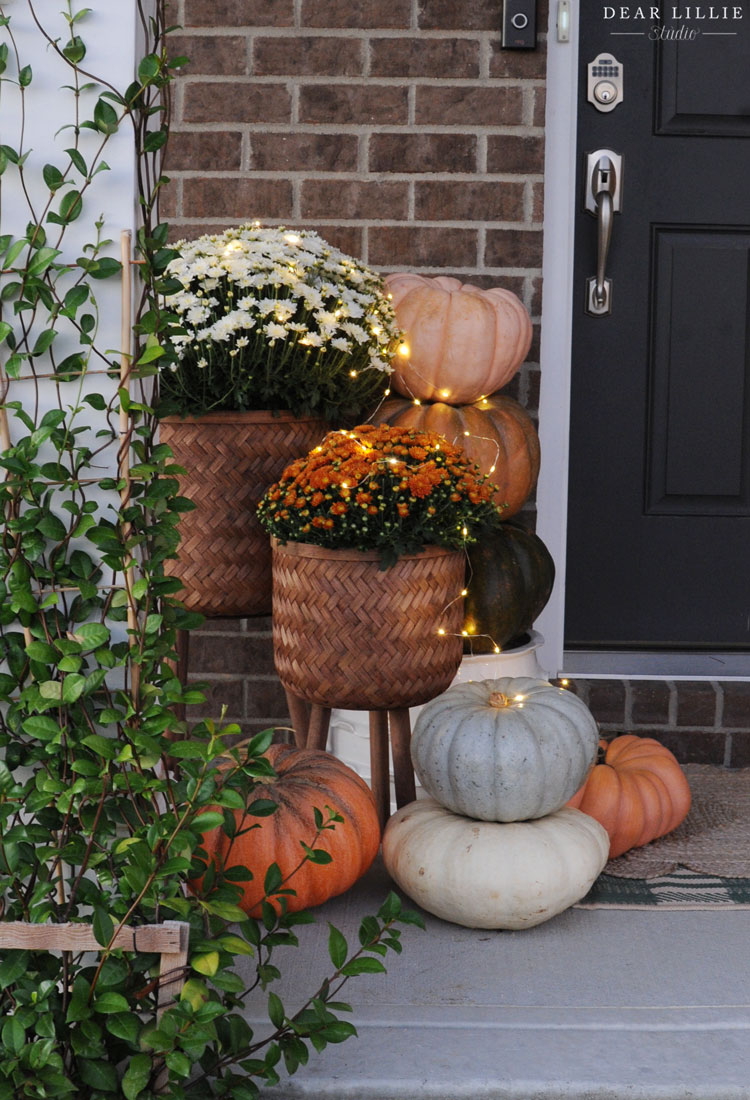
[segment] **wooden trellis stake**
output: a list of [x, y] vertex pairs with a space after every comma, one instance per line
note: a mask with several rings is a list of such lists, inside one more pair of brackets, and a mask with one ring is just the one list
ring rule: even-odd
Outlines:
[[[120, 387], [129, 397], [132, 366], [132, 264], [131, 231], [124, 228], [121, 232], [121, 330]], [[130, 454], [132, 423], [130, 414], [121, 399], [119, 415], [119, 435], [118, 474], [124, 485], [120, 494], [122, 508], [126, 508], [131, 498]], [[128, 630], [135, 632], [137, 628], [137, 618], [133, 593], [133, 558], [129, 553], [124, 560], [124, 582], [128, 598], [127, 615]], [[134, 704], [138, 701], [140, 667], [131, 661], [130, 672], [130, 682]], [[123, 524], [123, 536], [126, 540], [130, 533], [130, 524]], [[130, 634], [131, 649], [135, 644], [135, 634]]]
[[[178, 998], [186, 980], [190, 926], [187, 922], [165, 921], [161, 925], [121, 926], [109, 948], [138, 953], [158, 953], [160, 957], [157, 993], [157, 1020]], [[56, 924], [34, 924], [23, 922], [0, 923], [0, 950], [101, 952], [103, 947], [96, 939], [91, 925], [74, 923]], [[156, 1091], [160, 1091], [167, 1083], [168, 1075], [165, 1067], [157, 1076]]]

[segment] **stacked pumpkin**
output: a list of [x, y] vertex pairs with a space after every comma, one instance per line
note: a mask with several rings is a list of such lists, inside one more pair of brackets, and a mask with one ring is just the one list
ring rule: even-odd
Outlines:
[[[539, 439], [529, 415], [513, 398], [497, 392], [512, 379], [529, 350], [533, 329], [527, 312], [517, 296], [501, 287], [486, 290], [446, 277], [433, 278], [401, 272], [386, 279], [398, 322], [407, 340], [395, 362], [390, 386], [403, 396], [385, 401], [376, 418], [378, 422], [433, 431], [462, 446], [468, 456], [495, 484], [494, 501], [504, 506], [504, 521], [518, 513], [536, 484], [540, 460]], [[502, 647], [529, 629], [549, 598], [555, 573], [552, 559], [540, 539], [519, 527], [505, 523], [470, 549], [465, 624], [468, 650], [478, 654]]]
[[397, 884], [422, 907], [440, 918], [470, 927], [517, 929], [530, 927], [555, 916], [585, 895], [607, 862], [610, 836], [593, 817], [565, 805], [582, 785], [596, 758], [598, 739], [597, 723], [578, 697], [543, 680], [507, 677], [455, 685], [421, 708], [412, 737], [412, 758], [417, 776], [430, 797], [401, 808], [388, 822], [383, 839], [384, 864]]

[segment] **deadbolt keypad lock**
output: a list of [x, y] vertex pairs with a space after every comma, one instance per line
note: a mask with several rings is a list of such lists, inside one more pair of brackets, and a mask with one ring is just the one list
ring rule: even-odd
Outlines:
[[588, 100], [598, 110], [602, 112], [609, 112], [622, 102], [624, 97], [623, 86], [623, 66], [610, 54], [600, 54], [588, 66]]

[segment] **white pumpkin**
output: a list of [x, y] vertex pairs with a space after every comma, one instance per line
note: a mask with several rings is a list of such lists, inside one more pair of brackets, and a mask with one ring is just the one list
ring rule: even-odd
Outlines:
[[422, 708], [415, 723], [411, 749], [415, 771], [423, 787], [442, 805], [457, 813], [487, 821], [513, 822], [543, 817], [561, 808], [578, 791], [596, 757], [599, 736], [596, 722], [586, 706], [573, 694], [546, 681], [520, 676], [453, 685]]
[[400, 809], [387, 823], [382, 843], [385, 866], [397, 885], [421, 907], [439, 918], [471, 928], [522, 929], [544, 922], [574, 904], [586, 894], [608, 860], [609, 838], [605, 829], [586, 814], [568, 808], [536, 821], [511, 823], [479, 822], [452, 813], [431, 799], [421, 799]]

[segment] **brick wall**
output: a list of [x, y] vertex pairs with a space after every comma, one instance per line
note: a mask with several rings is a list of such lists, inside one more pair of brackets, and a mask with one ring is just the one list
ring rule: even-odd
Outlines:
[[566, 683], [590, 708], [604, 735], [626, 732], [656, 738], [664, 744], [683, 762], [707, 763], [735, 767], [750, 766], [750, 682], [724, 681], [601, 680], [577, 678]]
[[[172, 36], [172, 53], [192, 58], [175, 89], [173, 134], [166, 169], [172, 181], [165, 193], [162, 214], [173, 223], [173, 236], [192, 237], [246, 220], [315, 228], [327, 240], [384, 272], [407, 270], [453, 275], [482, 286], [500, 285], [517, 292], [533, 315], [536, 337], [526, 364], [506, 390], [536, 415], [539, 388], [538, 324], [541, 307], [542, 197], [545, 40], [534, 53], [500, 51], [501, 3], [497, 0], [174, 0], [174, 21], [184, 29]], [[221, 706], [248, 731], [287, 720], [284, 697], [273, 670], [269, 619], [212, 620], [191, 639], [190, 674], [210, 683], [209, 715]], [[540, 26], [546, 25], [546, 4], [540, 0]]]

